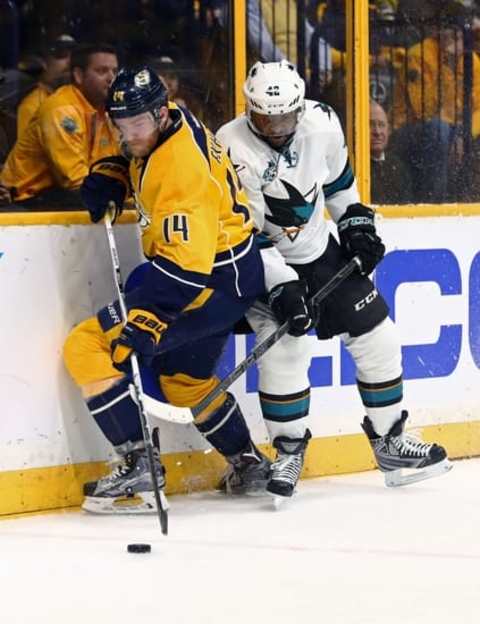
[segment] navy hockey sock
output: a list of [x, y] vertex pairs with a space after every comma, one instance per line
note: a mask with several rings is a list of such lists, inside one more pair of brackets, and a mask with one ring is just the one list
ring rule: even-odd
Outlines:
[[209, 442], [223, 455], [228, 457], [243, 451], [250, 441], [250, 434], [244, 418], [234, 396], [227, 392], [226, 401], [211, 415], [207, 421], [197, 424], [196, 427]]
[[110, 441], [113, 446], [119, 446], [127, 442], [135, 443], [143, 440], [141, 424], [138, 412], [138, 408], [131, 396], [128, 388], [130, 381], [128, 377], [123, 379], [114, 386], [110, 388], [106, 391], [87, 400], [88, 409], [105, 436]]

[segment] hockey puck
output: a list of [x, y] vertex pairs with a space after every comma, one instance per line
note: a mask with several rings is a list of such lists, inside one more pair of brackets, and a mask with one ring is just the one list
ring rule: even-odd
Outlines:
[[149, 544], [129, 544], [127, 547], [127, 551], [130, 553], [150, 553], [151, 551], [151, 545]]

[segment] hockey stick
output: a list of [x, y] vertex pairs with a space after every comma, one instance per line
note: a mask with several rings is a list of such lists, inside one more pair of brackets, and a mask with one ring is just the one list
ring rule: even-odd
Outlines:
[[[191, 422], [214, 400], [231, 385], [253, 364], [258, 360], [289, 331], [289, 320], [280, 326], [268, 337], [253, 349], [247, 357], [228, 375], [201, 401], [196, 405], [190, 408], [185, 408], [173, 406], [148, 397], [147, 411], [158, 418], [169, 421], [186, 424]], [[341, 269], [321, 288], [309, 299], [309, 304], [317, 305], [329, 295], [352, 273], [357, 269], [361, 269], [361, 261], [357, 256]]]
[[[133, 351], [130, 357], [133, 381], [133, 387], [141, 425], [144, 443], [147, 454], [159, 521], [160, 523], [162, 534], [168, 535], [168, 517], [166, 499], [162, 500], [162, 495], [159, 491], [157, 475], [155, 469], [152, 439], [144, 405], [144, 394], [137, 356]], [[125, 302], [124, 286], [121, 275], [119, 258], [110, 214], [106, 212], [104, 219], [106, 232], [109, 245], [115, 283], [123, 322], [127, 324], [127, 318], [128, 314]]]

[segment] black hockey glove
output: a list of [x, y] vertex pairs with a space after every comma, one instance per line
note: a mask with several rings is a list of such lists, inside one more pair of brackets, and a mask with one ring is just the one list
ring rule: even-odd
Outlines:
[[281, 324], [288, 320], [290, 321], [290, 328], [288, 332], [291, 335], [297, 337], [301, 336], [308, 332], [314, 325], [314, 319], [307, 303], [307, 288], [304, 281], [296, 280], [277, 285], [270, 291], [268, 301], [271, 308], [276, 317]]
[[93, 164], [88, 175], [85, 177], [80, 190], [82, 200], [85, 206], [89, 211], [92, 222], [96, 223], [102, 220], [109, 209], [113, 209], [112, 222], [114, 223], [121, 213], [129, 185], [128, 166], [128, 161], [122, 157], [105, 158]]
[[374, 211], [370, 208], [359, 203], [350, 205], [345, 213], [339, 220], [337, 224], [340, 241], [343, 253], [347, 260], [351, 260], [354, 256], [358, 256], [362, 263], [362, 274], [369, 275], [384, 256], [385, 252], [385, 247], [381, 239], [376, 233], [376, 229], [374, 223]]

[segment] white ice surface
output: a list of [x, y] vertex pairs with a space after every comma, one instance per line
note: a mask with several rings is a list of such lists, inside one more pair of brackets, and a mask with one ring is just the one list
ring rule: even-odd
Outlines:
[[[162, 537], [156, 517], [99, 517], [73, 512], [0, 521], [0, 622], [7, 624], [124, 624], [287, 624], [480, 624], [480, 459], [456, 462], [451, 472], [439, 478], [394, 490], [385, 489], [380, 472], [303, 481], [293, 502], [276, 513], [267, 499], [226, 499], [212, 492], [171, 498], [170, 536]], [[152, 554], [136, 555], [126, 552], [127, 543], [146, 542], [152, 543]]]

